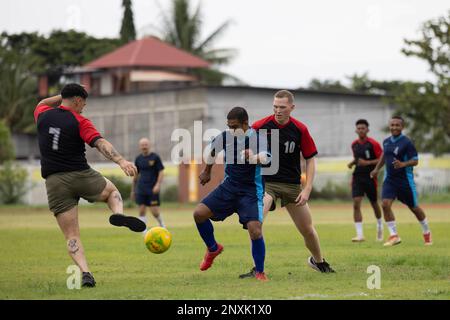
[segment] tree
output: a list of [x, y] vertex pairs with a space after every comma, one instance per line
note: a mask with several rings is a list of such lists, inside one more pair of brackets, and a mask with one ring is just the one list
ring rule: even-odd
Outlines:
[[313, 78], [309, 83], [307, 88], [313, 90], [323, 91], [336, 92], [349, 92], [352, 91], [338, 80], [329, 80], [331, 79], [324, 80], [320, 80], [316, 78]]
[[132, 7], [132, 1], [130, 0], [124, 0], [122, 1], [122, 5], [124, 8], [124, 13], [122, 21], [122, 24], [120, 32], [120, 36], [121, 40], [123, 43], [127, 43], [136, 39], [136, 32], [134, 22]]
[[405, 40], [406, 47], [401, 51], [408, 56], [414, 56], [424, 60], [429, 64], [430, 70], [436, 77], [436, 81], [406, 86], [406, 90], [395, 98], [395, 102], [399, 107], [396, 113], [404, 116], [410, 125], [408, 129], [410, 135], [415, 141], [418, 149], [438, 155], [450, 152], [450, 40], [450, 9], [446, 15], [437, 19], [425, 22], [422, 27], [421, 38], [417, 40]]
[[5, 124], [4, 121], [0, 120], [0, 165], [7, 161], [13, 160], [15, 157], [14, 152], [14, 148], [12, 143], [11, 136], [9, 129]]
[[224, 34], [231, 24], [231, 19], [224, 22], [205, 38], [201, 38], [201, 34], [203, 23], [200, 3], [192, 14], [191, 11], [189, 0], [173, 0], [171, 10], [169, 16], [162, 11], [163, 25], [160, 31], [162, 39], [176, 47], [191, 53], [211, 63], [213, 68], [202, 69], [197, 72], [203, 82], [209, 84], [221, 84], [225, 80], [234, 80], [235, 82], [242, 83], [240, 80], [217, 69], [217, 67], [230, 63], [237, 51], [233, 49], [217, 48], [213, 47], [218, 38]]

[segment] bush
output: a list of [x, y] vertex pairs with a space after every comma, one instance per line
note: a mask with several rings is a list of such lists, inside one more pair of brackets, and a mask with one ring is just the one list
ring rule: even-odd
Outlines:
[[4, 163], [2, 162], [13, 160], [15, 157], [14, 153], [14, 149], [9, 128], [6, 126], [2, 120], [0, 120], [0, 164]]
[[161, 201], [166, 202], [177, 202], [178, 200], [178, 186], [176, 185], [172, 185], [168, 187], [167, 187], [163, 193], [161, 195]]
[[321, 190], [313, 189], [310, 195], [311, 199], [319, 199], [330, 200], [334, 199], [345, 200], [351, 200], [351, 191], [350, 187], [346, 184], [336, 184], [329, 180], [327, 183]]
[[4, 164], [3, 168], [0, 168], [0, 203], [7, 204], [13, 204], [20, 203], [23, 197], [28, 190], [27, 186], [28, 174], [26, 170], [17, 165], [14, 165], [9, 161]]
[[129, 182], [125, 179], [121, 177], [112, 175], [113, 176], [104, 176], [109, 180], [116, 186], [120, 193], [124, 202], [126, 202], [131, 199], [130, 198], [131, 188], [131, 182]]

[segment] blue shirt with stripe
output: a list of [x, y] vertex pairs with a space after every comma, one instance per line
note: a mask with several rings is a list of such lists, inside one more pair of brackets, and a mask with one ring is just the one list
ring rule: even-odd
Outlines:
[[414, 145], [411, 140], [407, 137], [402, 134], [396, 137], [392, 136], [384, 140], [383, 144], [384, 152], [385, 163], [386, 165], [385, 178], [404, 179], [413, 181], [413, 167], [408, 167], [397, 169], [394, 168], [393, 161], [397, 159], [402, 162], [408, 161], [413, 159], [418, 160], [418, 154], [416, 149]]

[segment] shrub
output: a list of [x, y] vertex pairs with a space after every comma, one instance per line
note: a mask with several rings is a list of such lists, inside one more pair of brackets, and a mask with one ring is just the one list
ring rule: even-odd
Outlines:
[[2, 162], [13, 160], [15, 157], [14, 152], [14, 148], [12, 143], [10, 131], [8, 127], [6, 126], [2, 120], [0, 120], [0, 164], [4, 163]]
[[27, 183], [28, 178], [28, 174], [26, 170], [17, 165], [14, 165], [9, 161], [5, 162], [3, 168], [0, 168], [0, 203], [7, 204], [15, 204], [21, 202], [22, 198], [28, 190]]
[[347, 200], [351, 199], [351, 192], [350, 187], [346, 184], [337, 184], [329, 180], [322, 189], [318, 190], [314, 188], [313, 189], [310, 196], [312, 199], [316, 199], [333, 200], [331, 199]]
[[167, 187], [161, 195], [161, 201], [168, 202], [177, 202], [178, 200], [178, 186], [176, 185], [172, 185], [168, 187]]

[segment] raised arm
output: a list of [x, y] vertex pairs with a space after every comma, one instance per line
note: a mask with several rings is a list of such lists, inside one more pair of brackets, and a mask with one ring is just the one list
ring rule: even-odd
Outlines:
[[62, 99], [61, 95], [57, 95], [55, 96], [46, 98], [42, 100], [38, 103], [37, 107], [44, 105], [47, 105], [52, 107], [56, 107], [60, 105], [62, 101]]
[[95, 141], [95, 146], [101, 154], [103, 154], [107, 159], [112, 161], [118, 164], [127, 176], [135, 176], [137, 173], [137, 169], [134, 164], [124, 159], [120, 154], [114, 147], [110, 142], [103, 138], [102, 138]]

